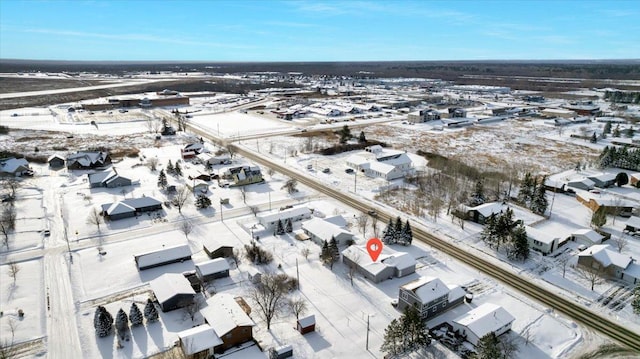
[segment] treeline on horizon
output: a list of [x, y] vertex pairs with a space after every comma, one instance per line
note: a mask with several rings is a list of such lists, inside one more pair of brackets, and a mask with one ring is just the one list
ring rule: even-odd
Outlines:
[[268, 72], [286, 73], [295, 72], [309, 75], [346, 76], [357, 78], [418, 77], [448, 80], [456, 80], [462, 75], [509, 76], [558, 77], [595, 79], [640, 79], [640, 63], [636, 60], [579, 61], [575, 60], [559, 61], [428, 61], [386, 62], [214, 62], [87, 62], [21, 60], [0, 59], [0, 72], [6, 73], [29, 72], [90, 72], [121, 75], [133, 72], [159, 72], [163, 71], [182, 72], [233, 73]]

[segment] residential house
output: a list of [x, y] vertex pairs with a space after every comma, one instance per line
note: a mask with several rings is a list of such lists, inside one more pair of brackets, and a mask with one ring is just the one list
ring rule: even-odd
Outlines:
[[466, 294], [464, 290], [458, 286], [452, 285], [447, 285], [438, 278], [432, 277], [420, 277], [420, 278], [405, 284], [399, 288], [398, 303], [398, 310], [403, 311], [408, 307], [413, 307], [417, 309], [419, 314], [422, 319], [430, 319], [437, 316], [441, 313], [462, 303]]
[[600, 188], [606, 188], [610, 187], [614, 185], [616, 181], [616, 174], [610, 173], [604, 173], [597, 175], [587, 176], [587, 178], [594, 182], [594, 186]]
[[316, 320], [315, 319], [315, 315], [311, 315], [304, 317], [297, 320], [297, 324], [296, 327], [297, 331], [304, 335], [305, 334], [315, 331]]
[[554, 234], [534, 228], [530, 226], [525, 226], [529, 247], [531, 249], [540, 252], [544, 255], [550, 254], [560, 246], [566, 242], [562, 240], [562, 244], [560, 238]]
[[57, 168], [61, 168], [65, 166], [65, 158], [57, 154], [55, 154], [50, 156], [47, 160], [49, 167], [56, 169]]
[[209, 184], [203, 180], [198, 179], [194, 179], [193, 181], [192, 188], [192, 192], [195, 194], [200, 194], [207, 193], [209, 189]]
[[630, 232], [636, 232], [640, 230], [640, 217], [635, 216], [631, 216], [627, 221], [624, 230]]
[[299, 221], [311, 218], [311, 210], [307, 207], [293, 207], [280, 211], [276, 212], [258, 213], [256, 217], [257, 217], [259, 223], [266, 229], [271, 229], [275, 227], [280, 220], [284, 224], [287, 220], [291, 220], [293, 222]]
[[497, 214], [506, 212], [511, 207], [504, 202], [489, 202], [473, 207], [464, 207], [467, 214], [467, 218], [473, 222], [481, 224], [485, 224], [489, 218]]
[[197, 143], [191, 143], [184, 146], [181, 150], [181, 155], [182, 159], [189, 159], [194, 158], [205, 150], [204, 144], [200, 142], [195, 142]]
[[440, 114], [437, 110], [431, 109], [424, 109], [422, 110], [416, 111], [409, 113], [407, 119], [409, 122], [416, 123], [427, 122], [435, 120], [439, 120], [441, 118]]
[[579, 243], [589, 246], [596, 244], [600, 244], [603, 240], [604, 236], [595, 231], [591, 229], [585, 229], [587, 228], [583, 229], [576, 230], [571, 233], [570, 239]]
[[180, 332], [178, 334], [179, 344], [186, 358], [187, 359], [208, 359], [213, 357], [215, 347], [221, 345], [223, 342], [217, 335], [211, 326], [207, 324], [203, 324]]
[[449, 118], [463, 118], [467, 116], [467, 112], [465, 109], [461, 108], [448, 108], [448, 112]]
[[129, 178], [119, 175], [114, 168], [108, 170], [94, 173], [88, 174], [88, 181], [91, 188], [105, 187], [106, 188], [113, 188], [126, 186], [130, 186], [132, 182]]
[[629, 184], [632, 186], [636, 187], [638, 182], [640, 181], [640, 173], [633, 173], [629, 174]]
[[251, 184], [264, 182], [260, 168], [257, 166], [241, 166], [228, 169], [225, 174], [225, 178], [230, 178], [233, 182], [232, 186], [242, 186]]
[[186, 278], [182, 274], [176, 273], [165, 273], [149, 283], [154, 294], [163, 312], [169, 311], [188, 306], [194, 303], [195, 297], [195, 292]]
[[24, 158], [17, 158], [14, 157], [10, 158], [6, 158], [0, 159], [0, 176], [11, 176], [16, 177], [33, 175], [33, 171], [31, 169], [28, 161]]
[[233, 256], [233, 245], [229, 244], [224, 241], [217, 240], [210, 237], [206, 237], [208, 238], [203, 239], [203, 248], [205, 252], [211, 259], [220, 258], [227, 258]]
[[366, 245], [351, 245], [342, 251], [342, 257], [343, 263], [349, 267], [355, 267], [355, 270], [369, 280], [376, 283], [395, 277], [402, 277], [414, 273], [416, 264], [415, 260], [410, 254], [402, 252], [396, 252], [385, 246], [377, 261], [373, 262], [366, 249]]
[[97, 151], [81, 151], [74, 154], [67, 156], [66, 161], [67, 168], [73, 170], [81, 170], [99, 168], [111, 164], [111, 158], [107, 152]]
[[413, 164], [411, 159], [405, 152], [385, 149], [379, 145], [376, 145], [368, 147], [363, 151], [348, 157], [345, 162], [347, 166], [352, 168], [357, 171], [364, 174], [368, 177], [375, 178], [382, 178], [386, 180], [391, 180], [403, 177], [413, 172]]
[[493, 332], [497, 337], [509, 331], [515, 318], [503, 308], [498, 305], [490, 303], [486, 303], [481, 305], [461, 316], [453, 320], [451, 324], [454, 331], [463, 337], [470, 343], [476, 346], [481, 338], [486, 335]]
[[574, 111], [565, 109], [551, 108], [546, 108], [541, 111], [542, 116], [553, 118], [557, 117], [566, 118], [575, 118], [578, 114]]
[[333, 236], [339, 246], [343, 246], [347, 244], [348, 241], [353, 240], [353, 234], [344, 228], [329, 222], [321, 218], [316, 217], [302, 223], [302, 231], [314, 242], [319, 245], [322, 245], [324, 241], [329, 242]]
[[113, 203], [109, 203], [101, 205], [101, 213], [110, 220], [116, 220], [125, 218], [134, 217], [141, 213], [154, 211], [162, 209], [162, 202], [150, 197], [142, 197], [138, 198], [125, 199], [121, 201]]
[[605, 278], [618, 279], [634, 284], [638, 283], [640, 278], [639, 275], [638, 265], [632, 257], [615, 251], [611, 246], [604, 244], [599, 244], [589, 247], [578, 254], [578, 268], [595, 271]]
[[600, 209], [606, 210], [608, 214], [612, 214], [623, 217], [630, 217], [637, 203], [610, 194], [594, 193], [585, 191], [577, 193], [576, 200], [594, 212], [598, 211]]
[[205, 165], [205, 167], [211, 167], [215, 165], [219, 165], [229, 163], [231, 160], [230, 154], [226, 153], [220, 155], [214, 156], [207, 152], [203, 153], [196, 155], [199, 162]]
[[201, 281], [206, 282], [215, 279], [219, 278], [228, 277], [230, 268], [228, 261], [224, 258], [218, 258], [199, 263], [195, 265], [196, 274]]
[[214, 348], [215, 353], [221, 353], [228, 349], [253, 340], [252, 329], [255, 324], [232, 295], [225, 293], [219, 293], [206, 300], [206, 306], [199, 311], [205, 319], [205, 320], [214, 330], [217, 335], [223, 342]]
[[168, 264], [180, 262], [191, 259], [191, 251], [188, 245], [184, 244], [185, 245], [180, 245], [162, 248], [154, 251], [138, 254], [133, 257], [139, 270], [143, 270]]

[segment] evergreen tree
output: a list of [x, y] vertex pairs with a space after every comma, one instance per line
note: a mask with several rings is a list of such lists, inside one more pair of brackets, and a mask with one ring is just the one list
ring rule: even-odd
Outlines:
[[292, 233], [293, 229], [292, 228], [292, 222], [291, 218], [289, 218], [286, 220], [285, 231], [287, 233]]
[[630, 126], [630, 127], [626, 129], [625, 133], [626, 137], [631, 138], [634, 136], [635, 132], [635, 131], [633, 127], [634, 126]]
[[195, 202], [195, 206], [199, 209], [204, 209], [210, 207], [212, 203], [210, 199], [206, 196], [202, 194], [201, 194], [199, 195], [198, 195]]
[[478, 342], [476, 346], [476, 352], [473, 356], [474, 359], [491, 359], [502, 358], [502, 353], [499, 346], [499, 341], [494, 332], [490, 332], [490, 333], [482, 337]]
[[610, 134], [611, 132], [611, 122], [606, 122], [603, 129], [603, 133], [606, 134]]
[[494, 214], [487, 218], [484, 224], [483, 229], [481, 233], [481, 240], [487, 244], [491, 248], [497, 244], [496, 230], [497, 222], [497, 215]]
[[529, 258], [529, 247], [526, 230], [524, 226], [520, 223], [513, 231], [512, 236], [513, 252], [512, 256], [517, 259], [524, 261]]
[[182, 176], [182, 170], [178, 161], [175, 165], [174, 171], [175, 171], [176, 176]]
[[167, 166], [166, 165], [167, 173], [172, 174], [176, 173], [175, 172], [175, 169], [173, 165], [171, 160], [169, 160]]
[[393, 319], [390, 323], [385, 330], [384, 336], [383, 343], [380, 350], [388, 355], [394, 356], [402, 352], [402, 344], [403, 338], [401, 325], [397, 319]]
[[616, 126], [613, 132], [613, 137], [620, 137], [620, 132], [619, 125], [616, 125]]
[[122, 308], [120, 308], [116, 316], [115, 325], [117, 332], [122, 336], [120, 337], [124, 337], [124, 333], [128, 330], [129, 326], [128, 325], [129, 319], [127, 315]]
[[94, 315], [94, 325], [96, 333], [99, 337], [103, 337], [108, 336], [111, 332], [113, 324], [113, 318], [109, 312], [102, 306], [98, 306]]
[[138, 326], [142, 324], [143, 324], [143, 315], [139, 308], [135, 302], [133, 302], [130, 308], [129, 315], [129, 319], [131, 323], [132, 326]]
[[634, 288], [633, 293], [633, 295], [631, 303], [631, 305], [635, 314], [640, 315], [640, 285], [638, 285]]
[[620, 187], [629, 183], [629, 178], [626, 172], [619, 172], [616, 176], [615, 181], [617, 186]]
[[168, 184], [166, 175], [164, 171], [165, 170], [161, 170], [158, 177], [157, 185], [159, 188], [166, 189], [167, 184]]
[[382, 240], [386, 245], [394, 244], [395, 232], [395, 227], [393, 222], [393, 218], [390, 218], [387, 226], [385, 230], [384, 231]]
[[546, 197], [546, 190], [544, 184], [546, 177], [543, 177], [540, 182], [535, 189], [531, 203], [530, 209], [535, 213], [543, 216], [548, 206], [548, 201]]
[[535, 185], [535, 181], [529, 172], [526, 172], [518, 194], [518, 200], [525, 205], [528, 205], [532, 198]]
[[152, 299], [148, 299], [144, 309], [144, 316], [147, 321], [147, 323], [152, 322], [154, 322], [158, 320], [158, 313], [156, 308], [154, 304], [151, 300]]
[[408, 218], [403, 228], [403, 235], [402, 244], [407, 245], [411, 245], [413, 238], [412, 230]]
[[339, 133], [340, 135], [340, 143], [343, 144], [347, 142], [352, 136], [349, 128], [348, 125], [344, 125], [342, 129], [341, 129]]
[[334, 236], [332, 236], [331, 239], [328, 244], [328, 247], [330, 259], [330, 269], [332, 269], [333, 265], [334, 264], [339, 260], [340, 256], [340, 252], [336, 241]]
[[333, 265], [332, 260], [332, 256], [331, 251], [330, 251], [328, 242], [325, 240], [321, 249], [320, 255], [320, 259], [325, 265], [328, 264], [332, 266]]
[[276, 233], [277, 235], [281, 235], [285, 233], [284, 227], [282, 222], [279, 218], [277, 224], [276, 229]]
[[598, 141], [596, 133], [594, 132], [591, 137], [590, 140], [591, 143], [597, 143], [597, 139]]
[[359, 143], [366, 143], [367, 141], [365, 135], [366, 134], [362, 131], [361, 130], [359, 137]]
[[401, 218], [398, 216], [396, 219], [394, 229], [394, 234], [393, 243], [400, 243], [403, 239], [403, 224]]
[[591, 221], [591, 224], [597, 228], [600, 228], [605, 225], [607, 220], [605, 208], [601, 207], [593, 213]]
[[486, 202], [485, 201], [484, 186], [482, 180], [477, 180], [474, 191], [471, 196], [469, 206], [474, 207], [482, 204]]

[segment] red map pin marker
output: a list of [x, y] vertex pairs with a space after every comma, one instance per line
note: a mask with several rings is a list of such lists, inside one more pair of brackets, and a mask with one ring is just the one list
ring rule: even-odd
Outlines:
[[373, 262], [377, 260], [379, 256], [382, 251], [383, 245], [380, 239], [374, 237], [368, 240], [366, 248]]

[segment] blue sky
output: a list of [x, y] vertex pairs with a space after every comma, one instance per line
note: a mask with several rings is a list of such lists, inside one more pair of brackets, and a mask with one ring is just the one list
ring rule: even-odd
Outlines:
[[424, 60], [544, 59], [640, 59], [640, 0], [581, 1], [529, 1], [523, 0], [501, 1], [297, 1], [160, 1], [28, 1], [0, 0], [0, 58], [73, 60], [156, 61], [369, 61]]

